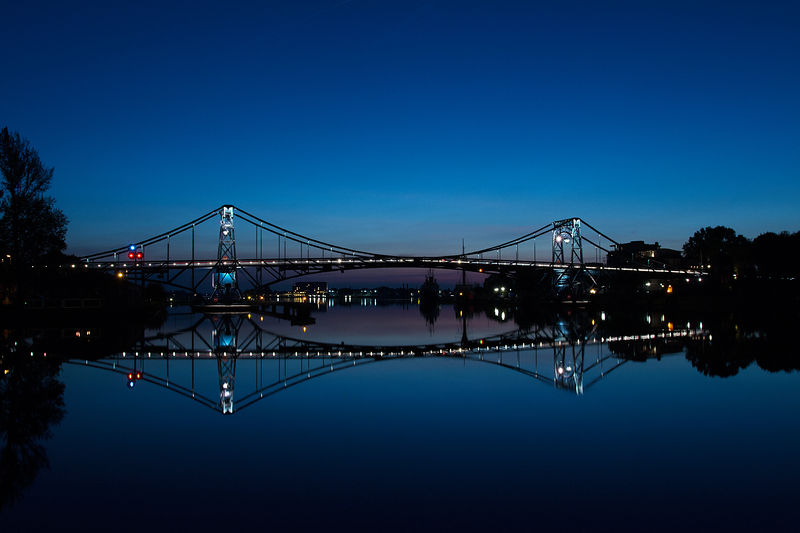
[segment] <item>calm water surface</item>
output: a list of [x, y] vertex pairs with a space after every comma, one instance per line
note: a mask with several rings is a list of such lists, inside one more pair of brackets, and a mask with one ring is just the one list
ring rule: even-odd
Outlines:
[[[727, 359], [709, 326], [654, 315], [631, 317], [615, 328], [605, 328], [612, 316], [561, 314], [528, 326], [521, 341], [510, 309], [466, 314], [448, 305], [426, 319], [417, 306], [335, 306], [313, 314], [314, 323], [292, 325], [273, 316], [205, 317], [176, 309], [159, 328], [144, 331], [127, 350], [105, 357], [73, 358], [56, 365], [54, 387], [63, 382], [63, 419], [46, 386], [8, 385], [24, 371], [48, 384], [45, 373], [17, 366], [4, 376], [4, 474], [0, 531], [214, 530], [268, 529], [477, 530], [796, 530], [800, 394], [798, 373], [790, 368], [768, 373], [756, 363]], [[63, 339], [86, 338], [87, 328], [61, 330]], [[466, 324], [469, 350], [457, 353]], [[143, 373], [130, 388], [127, 372]], [[289, 351], [289, 357], [271, 356], [273, 350]], [[382, 351], [369, 358], [351, 355]], [[448, 356], [423, 354], [443, 350]], [[51, 438], [37, 438], [47, 428]]]

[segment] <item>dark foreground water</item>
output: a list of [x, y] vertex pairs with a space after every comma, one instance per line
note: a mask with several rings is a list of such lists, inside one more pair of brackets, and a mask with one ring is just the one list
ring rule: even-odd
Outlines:
[[315, 324], [293, 324], [269, 316], [209, 317], [174, 312], [161, 327], [135, 334], [130, 350], [105, 354], [93, 344], [74, 344], [104, 333], [79, 327], [60, 329], [64, 345], [93, 355], [61, 362], [54, 350], [20, 359], [20, 350], [36, 343], [27, 331], [12, 355], [5, 354], [2, 394], [3, 440], [1, 531], [80, 531], [407, 530], [585, 530], [589, 531], [756, 530], [796, 530], [800, 463], [800, 379], [794, 349], [774, 356], [758, 351], [787, 348], [759, 342], [760, 336], [725, 335], [709, 325], [649, 313], [616, 321], [604, 314], [554, 314], [528, 321], [500, 308], [467, 314], [448, 305], [425, 317], [416, 306], [365, 307], [356, 305], [314, 314]]

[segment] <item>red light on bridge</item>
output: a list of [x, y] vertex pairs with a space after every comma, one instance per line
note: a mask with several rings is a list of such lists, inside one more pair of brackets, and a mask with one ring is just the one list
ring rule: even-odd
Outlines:
[[142, 375], [141, 372], [137, 372], [136, 375], [136, 379], [141, 379]]
[[133, 374], [131, 373], [128, 374], [128, 378], [129, 380], [133, 379]]
[[135, 255], [134, 252], [129, 252], [128, 254], [128, 258], [130, 259], [134, 259]]
[[136, 255], [136, 259], [142, 259], [143, 257], [143, 253], [141, 252], [137, 252]]

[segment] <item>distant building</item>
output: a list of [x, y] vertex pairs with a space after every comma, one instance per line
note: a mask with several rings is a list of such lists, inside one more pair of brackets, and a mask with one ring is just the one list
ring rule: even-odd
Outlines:
[[299, 296], [323, 296], [328, 294], [328, 282], [298, 282], [293, 284], [293, 294]]
[[614, 245], [615, 249], [609, 252], [607, 260], [608, 266], [614, 266], [618, 267], [640, 265], [656, 266], [665, 265], [671, 267], [678, 267], [682, 266], [683, 259], [680, 251], [661, 247], [658, 242], [651, 244], [646, 243], [643, 241], [631, 241], [631, 242]]

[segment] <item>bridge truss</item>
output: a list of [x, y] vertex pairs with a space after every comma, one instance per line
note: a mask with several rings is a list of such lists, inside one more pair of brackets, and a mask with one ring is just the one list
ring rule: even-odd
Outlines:
[[[583, 295], [597, 285], [598, 276], [623, 273], [663, 277], [701, 277], [704, 272], [671, 268], [658, 262], [640, 266], [612, 267], [601, 263], [600, 255], [608, 253], [617, 242], [584, 220], [573, 218], [552, 222], [518, 237], [493, 246], [460, 253], [434, 256], [406, 256], [375, 253], [325, 242], [284, 228], [234, 206], [222, 206], [173, 229], [135, 243], [136, 249], [144, 252], [143, 260], [128, 257], [128, 244], [82, 257], [83, 267], [111, 272], [142, 283], [156, 282], [197, 293], [212, 280], [213, 294], [221, 299], [238, 292], [240, 280], [258, 291], [279, 282], [308, 275], [360, 269], [397, 268], [447, 269], [488, 274], [518, 275], [523, 272], [537, 274], [544, 280], [548, 280], [556, 294]], [[200, 225], [218, 217], [220, 221], [217, 257], [213, 259], [197, 257], [196, 234]], [[241, 236], [248, 226], [253, 232], [252, 248], [243, 251], [234, 238], [234, 215], [239, 226], [237, 234]], [[552, 239], [550, 259], [542, 262], [536, 255], [536, 238]], [[181, 254], [175, 255], [175, 243], [180, 239], [190, 239], [190, 248], [185, 241]], [[593, 249], [596, 261], [586, 261]]]

